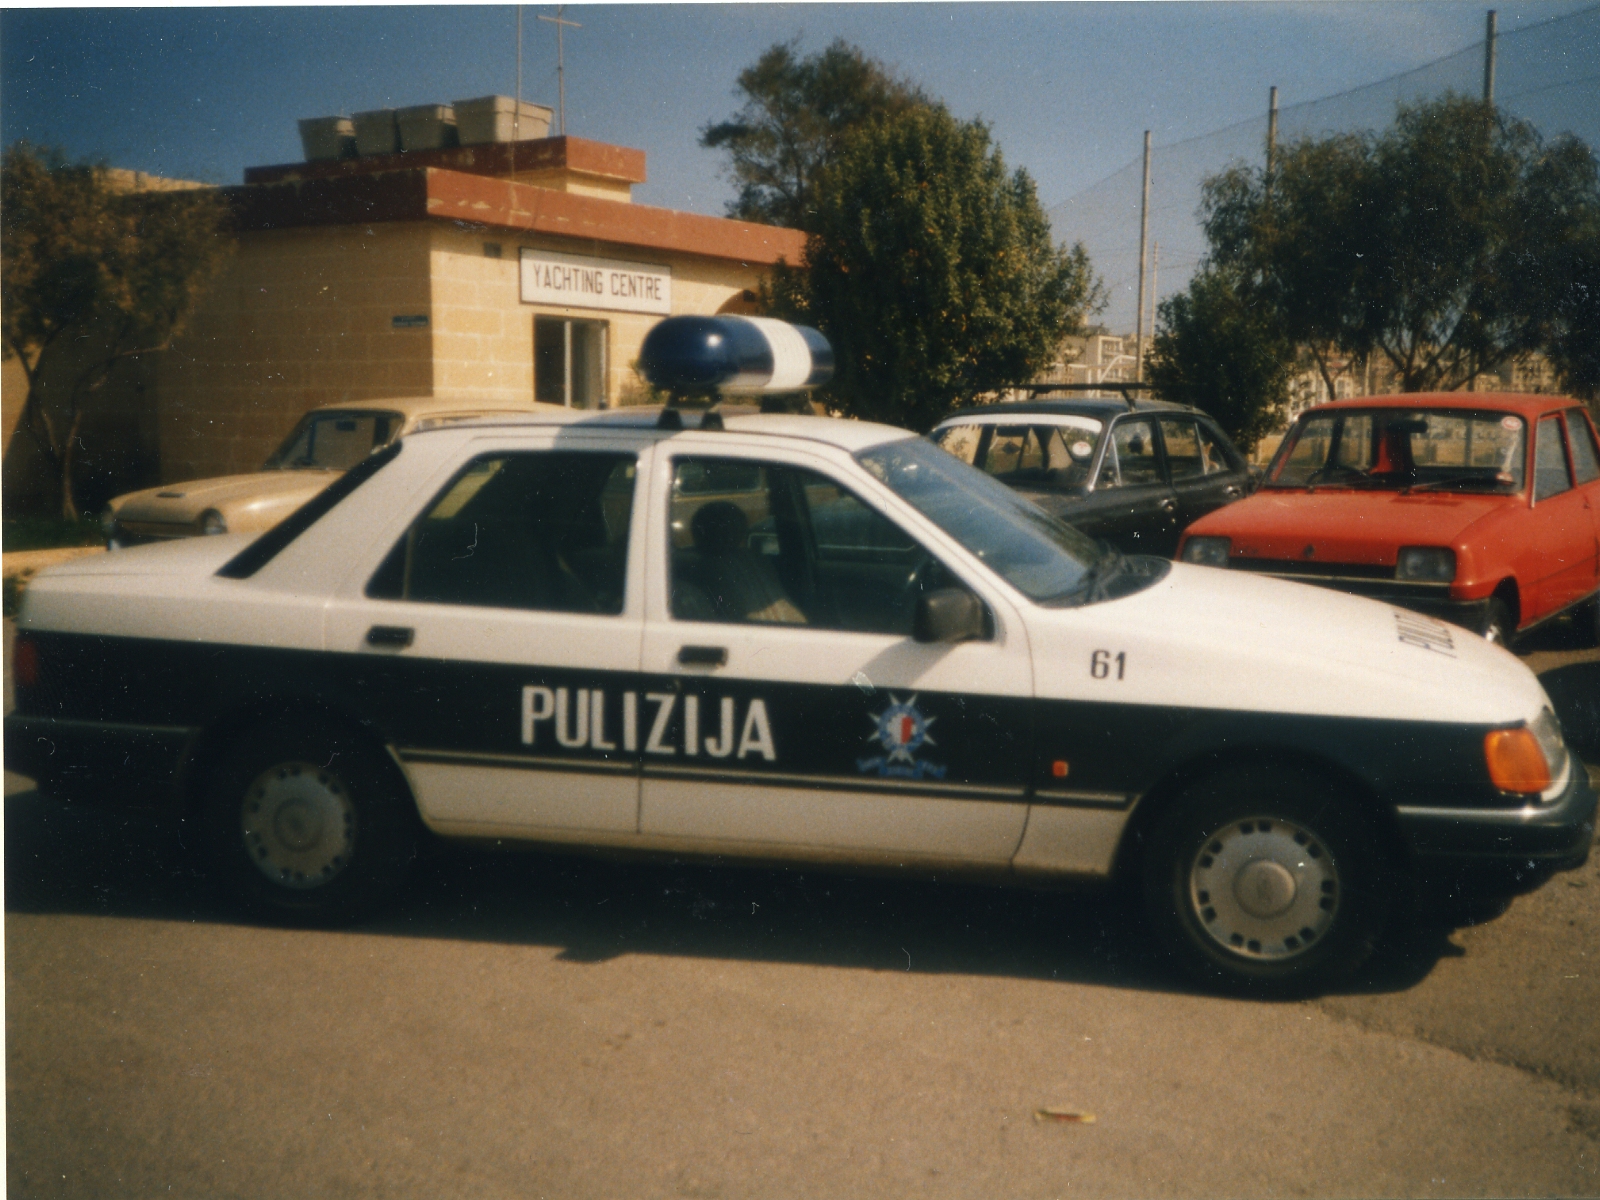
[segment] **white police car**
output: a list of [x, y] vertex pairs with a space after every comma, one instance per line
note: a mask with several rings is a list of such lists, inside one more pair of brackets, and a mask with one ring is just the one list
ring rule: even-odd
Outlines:
[[[786, 415], [701, 415], [672, 408], [532, 416], [425, 431], [374, 454], [265, 536], [192, 539], [82, 561], [41, 574], [26, 593], [14, 659], [18, 709], [6, 722], [7, 765], [63, 796], [168, 801], [200, 817], [211, 866], [256, 910], [290, 919], [337, 920], [367, 909], [400, 882], [425, 829], [438, 835], [984, 875], [1018, 882], [1135, 880], [1166, 942], [1203, 979], [1263, 991], [1318, 987], [1351, 968], [1379, 937], [1396, 883], [1410, 872], [1469, 859], [1571, 867], [1587, 855], [1596, 801], [1536, 679], [1506, 651], [1412, 612], [1299, 585], [1106, 552], [983, 474], [902, 429]], [[744, 380], [805, 381], [781, 353], [740, 350]], [[749, 336], [717, 319], [686, 330], [703, 347]]]

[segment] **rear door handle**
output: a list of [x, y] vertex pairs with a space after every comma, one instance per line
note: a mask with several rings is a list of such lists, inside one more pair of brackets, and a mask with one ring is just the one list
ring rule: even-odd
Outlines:
[[678, 656], [678, 662], [683, 665], [700, 665], [720, 667], [727, 663], [727, 652], [726, 647], [685, 645], [681, 647]]
[[369, 629], [366, 635], [366, 643], [374, 647], [395, 648], [407, 648], [414, 642], [414, 628], [376, 625]]

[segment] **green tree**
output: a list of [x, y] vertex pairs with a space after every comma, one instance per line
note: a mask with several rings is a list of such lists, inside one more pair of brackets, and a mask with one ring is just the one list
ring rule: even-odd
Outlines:
[[701, 132], [700, 145], [729, 153], [731, 175], [741, 191], [727, 207], [729, 217], [795, 228], [809, 228], [812, 188], [818, 172], [831, 160], [844, 136], [862, 124], [930, 103], [919, 89], [894, 77], [881, 65], [841, 39], [817, 55], [797, 57], [795, 41], [774, 45], [738, 76], [736, 94], [744, 97], [743, 107], [729, 120], [708, 125]]
[[1586, 400], [1600, 417], [1600, 205], [1596, 205], [1586, 224], [1568, 246], [1568, 265], [1566, 285], [1559, 298], [1557, 328], [1548, 352], [1565, 392]]
[[4, 356], [19, 359], [29, 387], [19, 425], [33, 439], [60, 484], [62, 515], [74, 518], [73, 459], [87, 405], [122, 361], [166, 348], [183, 324], [200, 289], [220, 265], [228, 244], [224, 236], [225, 204], [212, 188], [151, 193], [118, 190], [105, 167], [65, 163], [60, 154], [19, 143], [7, 151], [0, 167], [0, 325]]
[[816, 215], [802, 268], [779, 265], [767, 294], [774, 312], [815, 325], [831, 341], [837, 371], [823, 398], [845, 414], [926, 430], [956, 406], [1031, 377], [1053, 357], [1063, 337], [1080, 329], [1084, 314], [1104, 302], [1083, 247], [1057, 248], [1027, 172], [1008, 173], [982, 122], [959, 122], [941, 107], [921, 106], [856, 130], [816, 181]]
[[1546, 146], [1532, 127], [1474, 100], [1451, 96], [1399, 109], [1395, 124], [1381, 135], [1304, 140], [1284, 148], [1272, 174], [1238, 166], [1207, 182], [1201, 211], [1215, 264], [1235, 272], [1254, 301], [1274, 313], [1285, 335], [1309, 348], [1328, 379], [1326, 354], [1331, 350], [1365, 362], [1378, 355], [1388, 360], [1403, 391], [1450, 390], [1521, 355], [1550, 348], [1562, 332], [1562, 298], [1569, 294], [1573, 259], [1568, 249], [1597, 207], [1595, 159], [1586, 146], [1567, 136]]
[[1228, 434], [1247, 454], [1265, 433], [1280, 426], [1288, 402], [1295, 347], [1273, 316], [1247, 299], [1238, 279], [1227, 271], [1211, 267], [1197, 271], [1186, 291], [1161, 302], [1149, 369], [1150, 381], [1164, 399], [1197, 407], [1211, 414]]

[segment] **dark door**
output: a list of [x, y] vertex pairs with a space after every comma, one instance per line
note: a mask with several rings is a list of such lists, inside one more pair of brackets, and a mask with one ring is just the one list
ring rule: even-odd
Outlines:
[[1167, 465], [1177, 506], [1177, 520], [1180, 531], [1201, 517], [1243, 496], [1247, 489], [1248, 474], [1244, 464], [1232, 451], [1220, 434], [1206, 423], [1190, 416], [1161, 417], [1157, 423], [1161, 432]]
[[1153, 417], [1140, 416], [1118, 419], [1106, 438], [1093, 488], [1087, 496], [1057, 510], [1059, 516], [1089, 536], [1107, 540], [1123, 552], [1172, 557], [1179, 535], [1178, 502], [1164, 470]]

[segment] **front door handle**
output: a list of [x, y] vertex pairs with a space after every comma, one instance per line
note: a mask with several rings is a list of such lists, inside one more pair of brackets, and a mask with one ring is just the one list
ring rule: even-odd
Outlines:
[[685, 645], [681, 647], [678, 656], [678, 662], [683, 665], [695, 665], [719, 667], [727, 663], [727, 652], [726, 647]]
[[371, 646], [386, 648], [407, 648], [414, 642], [414, 629], [407, 627], [376, 625], [368, 630], [365, 641]]
[[1175, 500], [1171, 498], [1166, 498], [1160, 501], [1159, 507], [1166, 513], [1171, 514], [1175, 512], [1177, 508], [1177, 504]]

